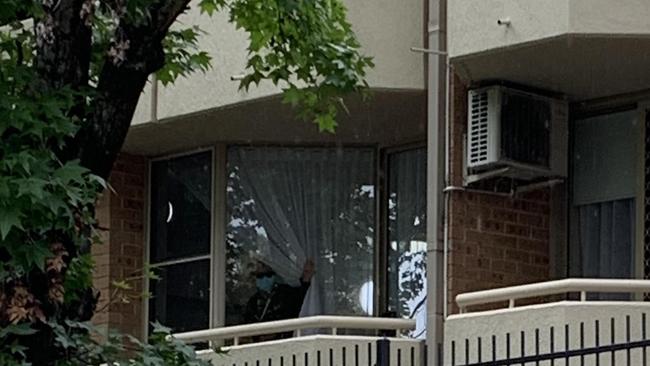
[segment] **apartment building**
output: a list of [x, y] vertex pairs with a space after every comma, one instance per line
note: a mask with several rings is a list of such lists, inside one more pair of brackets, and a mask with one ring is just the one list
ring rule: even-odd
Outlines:
[[[297, 120], [271, 84], [239, 92], [237, 79], [244, 67], [246, 39], [221, 17], [213, 21], [193, 13], [186, 16], [210, 32], [201, 43], [214, 56], [214, 69], [163, 87], [152, 80], [141, 101], [121, 156], [109, 180], [115, 192], [106, 194], [97, 210], [106, 245], [96, 247], [96, 285], [106, 296], [113, 280], [127, 277], [147, 263], [157, 266], [163, 280], [138, 284], [136, 291], [151, 291], [153, 299], [109, 306], [94, 319], [99, 323], [145, 337], [149, 321], [160, 320], [186, 341], [228, 346], [227, 355], [204, 353], [218, 365], [499, 365], [532, 363], [571, 365], [641, 365], [647, 363], [647, 306], [642, 295], [649, 292], [647, 196], [648, 155], [646, 150], [650, 72], [650, 4], [637, 0], [484, 0], [425, 1], [349, 0], [349, 17], [366, 53], [375, 57], [376, 68], [369, 75], [372, 100], [350, 96], [335, 135], [318, 133], [316, 126]], [[292, 288], [298, 286], [304, 263], [312, 259], [316, 271], [295, 319], [251, 322], [246, 315], [261, 262]], [[293, 337], [274, 340], [263, 336], [280, 333]]]

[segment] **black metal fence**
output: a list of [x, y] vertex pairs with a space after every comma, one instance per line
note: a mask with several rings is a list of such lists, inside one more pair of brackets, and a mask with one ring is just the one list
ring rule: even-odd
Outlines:
[[606, 328], [599, 319], [588, 323], [566, 324], [562, 327], [550, 327], [527, 333], [522, 331], [517, 334], [508, 333], [500, 337], [494, 335], [485, 337], [480, 335], [473, 339], [452, 340], [448, 351], [446, 365], [461, 366], [541, 365], [568, 366], [650, 366], [650, 340], [647, 333], [647, 317], [644, 312], [640, 318], [634, 319], [630, 316], [618, 317], [618, 323], [624, 324], [617, 324], [617, 318], [610, 318]]

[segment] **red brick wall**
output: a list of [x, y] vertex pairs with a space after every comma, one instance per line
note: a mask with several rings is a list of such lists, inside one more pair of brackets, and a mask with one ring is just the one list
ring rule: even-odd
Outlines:
[[96, 266], [94, 276], [95, 287], [102, 293], [94, 320], [96, 324], [139, 337], [142, 337], [144, 321], [141, 296], [143, 292], [142, 281], [129, 281], [134, 287], [128, 296], [132, 297], [128, 304], [113, 298], [109, 305], [109, 298], [115, 291], [112, 282], [116, 280], [124, 280], [139, 274], [144, 262], [145, 214], [146, 160], [142, 157], [122, 153], [114, 165], [109, 181], [113, 191], [106, 191], [97, 206], [97, 216], [101, 230], [102, 244], [94, 246], [93, 251]]
[[[521, 195], [515, 198], [477, 192], [457, 191], [450, 193], [448, 231], [449, 248], [448, 269], [448, 291], [451, 313], [459, 311], [453, 299], [457, 294], [465, 292], [547, 280], [550, 278], [549, 253], [550, 194], [547, 189]], [[450, 169], [452, 185], [457, 186], [462, 185], [463, 154], [463, 140], [466, 128], [467, 110], [467, 88], [457, 77], [453, 79], [452, 96], [452, 109], [450, 139]]]

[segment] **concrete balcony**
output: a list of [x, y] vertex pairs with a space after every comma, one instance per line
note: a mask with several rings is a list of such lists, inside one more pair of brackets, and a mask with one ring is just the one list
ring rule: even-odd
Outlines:
[[563, 93], [576, 100], [595, 98], [647, 89], [650, 84], [650, 72], [646, 66], [650, 58], [650, 7], [644, 0], [630, 0], [615, 2], [608, 0], [458, 0], [448, 2], [448, 16], [449, 56], [457, 72], [463, 77], [473, 82], [498, 79]]
[[[424, 341], [400, 336], [401, 331], [415, 328], [415, 322], [411, 320], [380, 318], [331, 316], [316, 316], [312, 317], [226, 327], [183, 333], [173, 336], [189, 343], [210, 342], [215, 345], [231, 339], [233, 346], [221, 347], [221, 353], [210, 350], [198, 351], [201, 357], [212, 362], [213, 366], [253, 366], [257, 365], [272, 366], [344, 365], [353, 366], [387, 366], [391, 365], [424, 366]], [[287, 332], [293, 333], [293, 337], [289, 338], [265, 341], [255, 341], [256, 337]], [[390, 334], [390, 336], [367, 336], [374, 333]], [[331, 334], [315, 334], [316, 330]], [[353, 335], [361, 330], [365, 335]], [[239, 344], [247, 339], [251, 343]], [[343, 330], [346, 335], [339, 334]]]
[[[493, 303], [509, 303], [509, 308], [458, 314], [450, 316], [445, 323], [445, 365], [451, 366], [470, 365], [478, 366], [483, 365], [535, 364], [550, 365], [598, 365], [602, 366], [617, 365], [646, 365], [650, 360], [650, 336], [648, 327], [650, 308], [650, 303], [638, 301], [587, 301], [590, 292], [602, 293], [601, 298], [634, 298], [650, 291], [650, 281], [638, 280], [604, 280], [570, 279], [477, 292], [459, 295], [456, 301], [465, 312], [471, 307], [482, 306]], [[561, 301], [516, 307], [517, 300], [562, 295], [579, 292], [581, 301]], [[640, 295], [627, 295], [612, 297], [611, 293], [627, 293]]]

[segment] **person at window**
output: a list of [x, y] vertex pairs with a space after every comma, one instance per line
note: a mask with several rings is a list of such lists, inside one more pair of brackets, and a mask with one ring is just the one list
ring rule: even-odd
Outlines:
[[[309, 259], [305, 262], [299, 286], [290, 286], [266, 264], [258, 259], [254, 273], [256, 280], [256, 291], [247, 302], [244, 317], [245, 323], [254, 323], [296, 318], [298, 317], [306, 294], [311, 282], [314, 273], [315, 267], [313, 259]], [[283, 334], [273, 338], [284, 338], [288, 335]]]

